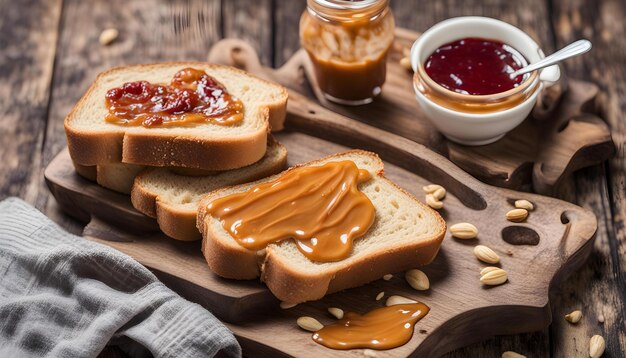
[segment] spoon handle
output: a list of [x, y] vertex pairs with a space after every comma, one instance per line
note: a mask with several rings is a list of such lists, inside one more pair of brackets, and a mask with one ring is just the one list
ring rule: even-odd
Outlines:
[[561, 62], [563, 60], [588, 52], [592, 46], [591, 42], [585, 39], [576, 41], [539, 61], [518, 70], [511, 74], [511, 77], [514, 78], [520, 75]]

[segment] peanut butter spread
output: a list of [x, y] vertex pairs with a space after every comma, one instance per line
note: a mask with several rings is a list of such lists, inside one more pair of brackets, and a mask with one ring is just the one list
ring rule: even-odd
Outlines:
[[325, 93], [339, 99], [348, 100], [359, 100], [377, 95], [386, 78], [386, 57], [394, 38], [395, 21], [386, 1], [378, 1], [369, 6], [360, 6], [354, 9], [345, 8], [339, 9], [327, 8], [309, 0], [309, 9], [303, 13], [300, 23], [300, 35], [301, 43], [308, 53], [313, 64], [318, 85]]
[[374, 221], [375, 209], [369, 198], [357, 189], [359, 184], [372, 178], [367, 170], [359, 169], [353, 161], [339, 161], [317, 166], [295, 168], [285, 173], [275, 180], [255, 186], [245, 192], [232, 194], [212, 201], [207, 208], [208, 213], [222, 222], [222, 226], [240, 245], [251, 250], [261, 250], [271, 243], [293, 238], [301, 252], [312, 261], [338, 261], [350, 256], [353, 241], [365, 234]]
[[408, 303], [389, 306], [375, 309], [363, 315], [349, 312], [341, 319], [332, 324], [326, 326], [314, 333], [312, 338], [316, 342], [332, 349], [344, 349], [367, 348], [383, 350], [398, 347], [408, 342], [412, 337], [415, 323], [425, 316], [429, 311], [429, 307], [422, 303]]

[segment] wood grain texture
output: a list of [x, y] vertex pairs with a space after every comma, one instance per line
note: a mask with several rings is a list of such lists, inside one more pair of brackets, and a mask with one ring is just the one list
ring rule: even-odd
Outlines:
[[546, 52], [552, 52], [554, 45], [552, 41], [552, 31], [550, 22], [549, 1], [538, 0], [516, 1], [484, 0], [440, 0], [420, 1], [418, 7], [412, 0], [390, 0], [396, 19], [397, 25], [416, 31], [422, 32], [437, 23], [447, 18], [472, 15], [493, 17], [507, 22], [521, 28], [537, 41]]
[[[41, 174], [43, 169], [42, 160], [42, 150], [46, 131], [54, 58], [56, 49], [57, 33], [61, 16], [61, 1], [31, 0], [20, 2], [20, 6], [9, 0], [1, 0], [0, 5], [0, 72], [0, 156], [3, 162], [0, 172], [0, 198], [13, 195], [19, 196], [32, 203], [36, 203], [42, 187]], [[48, 195], [45, 190], [42, 195]]]
[[272, 66], [273, 62], [273, 16], [275, 15], [273, 5], [270, 0], [256, 0], [252, 2], [249, 0], [230, 0], [222, 2], [222, 37], [227, 38], [236, 38], [241, 39], [247, 42], [261, 54], [260, 58], [262, 63], [268, 66]]
[[[626, 308], [624, 304], [626, 297], [626, 233], [624, 228], [626, 189], [626, 119], [624, 115], [626, 99], [626, 30], [623, 25], [626, 14], [626, 4], [622, 1], [555, 1], [553, 7], [553, 21], [557, 47], [582, 37], [590, 39], [594, 46], [593, 50], [583, 57], [564, 62], [567, 72], [574, 76], [591, 80], [599, 84], [603, 93], [601, 105], [617, 148], [617, 155], [601, 168], [594, 168], [578, 173], [570, 191], [566, 194], [581, 205], [592, 208], [599, 217], [600, 223], [597, 239], [589, 264], [564, 285], [562, 293], [558, 296], [555, 307], [555, 322], [551, 329], [554, 356], [583, 356], [588, 350], [588, 342], [591, 335], [600, 334], [605, 338], [607, 347], [605, 356], [614, 357], [624, 356], [626, 349]], [[574, 326], [558, 318], [574, 309], [581, 309], [584, 315], [580, 323]]]
[[300, 48], [299, 35], [299, 23], [301, 15], [306, 8], [306, 1], [280, 0], [275, 0], [275, 6], [274, 39], [275, 44], [274, 59], [274, 66], [279, 67], [287, 61]]
[[[291, 114], [286, 121], [287, 132], [277, 134], [276, 138], [288, 148], [290, 165], [308, 161], [349, 148], [359, 148], [377, 152], [386, 163], [385, 175], [418, 197], [423, 197], [422, 186], [428, 183], [439, 183], [449, 190], [441, 214], [448, 223], [468, 221], [476, 224], [480, 233], [478, 239], [470, 241], [453, 239], [448, 235], [435, 261], [422, 269], [430, 277], [431, 289], [423, 293], [411, 289], [399, 272], [394, 280], [378, 282], [328, 296], [322, 300], [308, 303], [255, 320], [246, 318], [243, 323], [232, 323], [228, 326], [239, 336], [250, 354], [256, 354], [259, 347], [266, 346], [290, 355], [349, 356], [355, 352], [329, 350], [314, 343], [309, 334], [293, 328], [295, 319], [302, 314], [312, 315], [326, 322], [326, 307], [332, 306], [364, 312], [382, 303], [372, 300], [379, 291], [406, 296], [423, 302], [432, 307], [429, 315], [420, 322], [417, 333], [407, 345], [385, 352], [388, 356], [438, 356], [453, 349], [500, 334], [511, 334], [544, 329], [550, 323], [549, 291], [583, 263], [588, 255], [596, 225], [595, 218], [589, 211], [555, 199], [488, 186], [476, 180], [444, 158], [415, 142], [347, 118], [336, 118], [329, 116], [330, 111], [293, 101]], [[276, 307], [276, 302], [268, 306], [271, 298], [258, 282], [223, 280], [212, 274], [201, 256], [198, 243], [184, 243], [146, 235], [137, 236], [123, 233], [125, 227], [137, 229], [139, 220], [124, 203], [92, 183], [83, 190], [65, 152], [47, 168], [46, 177], [55, 195], [62, 202], [71, 201], [72, 205], [62, 205], [69, 212], [78, 207], [92, 213], [92, 222], [87, 226], [85, 234], [126, 253], [160, 274], [160, 278], [184, 296], [203, 304], [226, 321], [232, 322], [248, 317], [250, 312], [263, 312]], [[510, 281], [502, 286], [487, 288], [478, 282], [478, 273], [483, 265], [472, 255], [472, 247], [479, 243], [492, 247], [502, 258], [501, 266], [507, 270]], [[513, 224], [505, 219], [504, 214], [513, 207], [513, 201], [522, 197], [532, 201], [536, 208], [524, 223]], [[539, 239], [536, 245], [522, 244], [530, 235]], [[114, 218], [114, 226], [104, 226], [100, 218]], [[130, 223], [125, 225], [119, 218], [128, 218]], [[112, 227], [122, 234], [111, 235]], [[474, 326], [483, 326], [480, 330], [471, 331]]]

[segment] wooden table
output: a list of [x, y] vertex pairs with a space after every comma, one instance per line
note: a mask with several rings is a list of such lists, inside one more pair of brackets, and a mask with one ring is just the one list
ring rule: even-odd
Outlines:
[[[27, 200], [71, 232], [80, 233], [81, 225], [60, 213], [43, 180], [43, 169], [65, 145], [62, 120], [100, 71], [116, 65], [176, 60], [204, 60], [211, 45], [223, 37], [245, 38], [258, 50], [265, 65], [279, 66], [298, 49], [298, 22], [305, 5], [304, 0], [226, 0], [222, 1], [124, 0], [93, 1], [75, 0], [0, 0], [0, 197], [17, 196]], [[398, 26], [421, 31], [446, 18], [463, 15], [481, 15], [495, 17], [519, 26], [532, 35], [548, 52], [582, 36], [594, 42], [593, 52], [568, 62], [564, 66], [569, 76], [596, 82], [604, 92], [603, 106], [617, 149], [616, 157], [604, 164], [577, 172], [564, 186], [560, 193], [561, 197], [593, 210], [597, 214], [599, 227], [593, 254], [587, 265], [563, 284], [562, 289], [552, 300], [553, 324], [545, 331], [515, 336], [504, 336], [450, 353], [455, 357], [494, 357], [509, 349], [535, 357], [587, 357], [588, 341], [593, 334], [600, 334], [606, 338], [608, 357], [621, 357], [626, 349], [626, 234], [624, 224], [626, 213], [626, 162], [625, 158], [626, 120], [622, 112], [626, 107], [626, 2], [618, 0], [500, 0], [391, 0]], [[120, 30], [120, 36], [111, 46], [101, 46], [98, 41], [99, 33], [108, 26]], [[584, 316], [579, 324], [571, 325], [562, 318], [573, 309], [582, 309]]]

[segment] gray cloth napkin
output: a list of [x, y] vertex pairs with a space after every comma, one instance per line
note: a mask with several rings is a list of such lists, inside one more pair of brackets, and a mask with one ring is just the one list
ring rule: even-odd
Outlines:
[[229, 356], [241, 356], [241, 350], [232, 333], [210, 313], [198, 305], [185, 300], [166, 287], [148, 270], [130, 257], [110, 248], [67, 233], [34, 208], [16, 197], [0, 202], [0, 357], [94, 357], [108, 344], [115, 344], [132, 356], [179, 357], [207, 357], [219, 353]]

